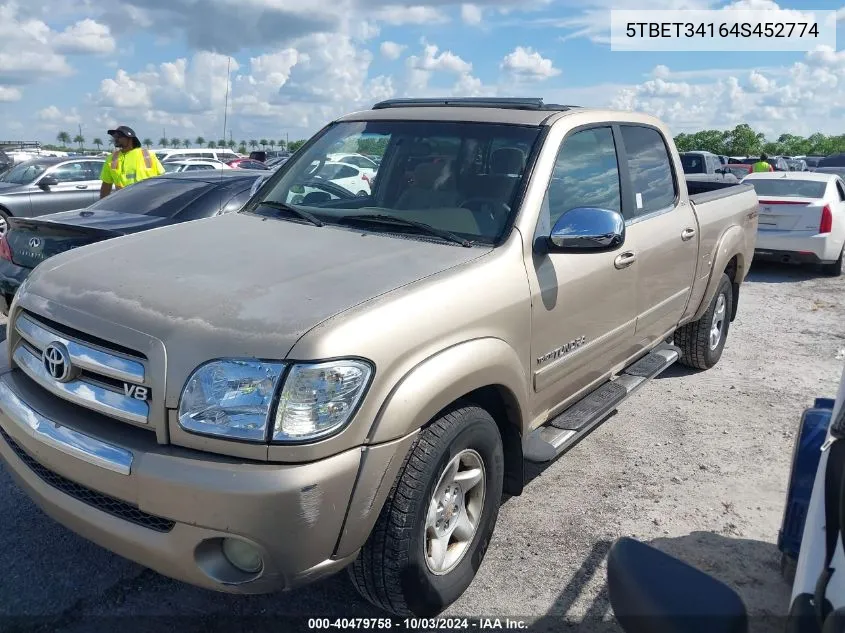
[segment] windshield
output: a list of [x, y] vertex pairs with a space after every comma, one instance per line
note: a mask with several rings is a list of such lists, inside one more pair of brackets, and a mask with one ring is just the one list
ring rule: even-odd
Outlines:
[[[282, 217], [278, 209], [262, 206], [261, 202], [289, 205], [313, 215], [326, 224], [343, 223], [346, 216], [374, 214], [425, 223], [441, 231], [448, 231], [472, 242], [495, 243], [508, 226], [527, 163], [540, 132], [539, 127], [500, 124], [432, 121], [371, 121], [367, 122], [342, 122], [333, 125], [311, 145], [302, 149], [281, 167], [244, 211]], [[374, 155], [381, 159], [377, 169], [363, 171], [351, 165], [330, 160], [339, 154]], [[302, 221], [291, 213], [290, 220]], [[403, 230], [392, 224], [391, 231]]]
[[9, 183], [20, 184], [28, 184], [32, 182], [45, 172], [51, 166], [48, 164], [27, 161], [14, 167], [0, 177], [0, 181]]
[[744, 182], [752, 185], [759, 196], [787, 197], [804, 198], [814, 198], [818, 199], [823, 198], [828, 183], [824, 181], [817, 181], [790, 179], [763, 179], [747, 178]]
[[706, 173], [704, 157], [702, 155], [694, 154], [681, 154], [681, 160], [684, 172], [688, 174], [701, 173]]
[[88, 206], [85, 210], [102, 210], [143, 215], [151, 215], [171, 218], [208, 191], [214, 189], [214, 185], [203, 181], [184, 178], [151, 178], [136, 183], [131, 186], [116, 191]]

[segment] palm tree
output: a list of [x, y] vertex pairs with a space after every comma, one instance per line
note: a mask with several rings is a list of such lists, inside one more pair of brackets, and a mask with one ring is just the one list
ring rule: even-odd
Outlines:
[[228, 147], [233, 150], [237, 147], [237, 144], [231, 137], [227, 144]]
[[143, 141], [143, 145], [148, 149], [150, 148], [153, 143], [151, 139], [149, 138], [145, 138]]
[[185, 138], [182, 142], [184, 148], [186, 149], [190, 148], [191, 142], [189, 138]]
[[271, 149], [271, 150], [275, 148], [276, 144], [276, 142], [277, 141], [270, 139], [268, 143]]
[[170, 140], [171, 146], [171, 147], [176, 148], [178, 148], [181, 144], [181, 139], [177, 138]]
[[238, 148], [238, 152], [244, 154], [247, 152], [247, 148], [246, 143], [245, 141], [241, 141], [239, 146]]
[[57, 135], [57, 139], [59, 143], [60, 143], [62, 147], [66, 147], [69, 142], [70, 142], [71, 138], [68, 133], [64, 131], [60, 131]]
[[227, 145], [227, 143], [225, 139], [219, 139], [217, 142], [217, 146], [221, 148], [225, 148]]
[[161, 137], [159, 140], [159, 145], [163, 148], [167, 148], [168, 146], [169, 140], [165, 137]]
[[262, 149], [266, 149], [266, 147], [268, 143], [266, 139], [261, 139], [259, 142], [259, 143], [262, 147]]
[[207, 148], [212, 149], [216, 148], [216, 144], [215, 141], [212, 140], [207, 143]]
[[258, 147], [258, 141], [253, 139], [249, 141], [249, 146], [254, 149], [257, 147]]
[[92, 141], [92, 144], [96, 146], [99, 152], [100, 149], [103, 144], [103, 141], [98, 137]]
[[73, 138], [73, 142], [78, 144], [79, 146], [80, 151], [82, 151], [84, 142], [85, 142], [85, 139], [80, 133]]
[[195, 140], [195, 144], [199, 146], [202, 146], [206, 144], [206, 140], [201, 136], [197, 136]]

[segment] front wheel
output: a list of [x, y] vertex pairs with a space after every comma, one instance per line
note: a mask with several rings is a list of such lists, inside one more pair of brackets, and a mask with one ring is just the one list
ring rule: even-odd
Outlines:
[[729, 277], [723, 272], [716, 293], [704, 314], [696, 321], [684, 325], [675, 332], [674, 341], [682, 353], [679, 363], [689, 367], [699, 369], [709, 369], [718, 362], [722, 354], [728, 333], [733, 306], [733, 288]]
[[486, 410], [471, 404], [463, 404], [450, 409], [422, 431], [409, 452], [372, 533], [355, 562], [348, 568], [353, 583], [360, 594], [377, 607], [398, 616], [432, 617], [440, 613], [460, 597], [469, 586], [483, 560], [496, 523], [502, 492], [504, 469], [502, 440], [496, 423]]

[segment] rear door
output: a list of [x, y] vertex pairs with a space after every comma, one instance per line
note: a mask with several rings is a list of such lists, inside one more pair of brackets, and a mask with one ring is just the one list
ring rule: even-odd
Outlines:
[[619, 126], [624, 153], [623, 173], [630, 183], [629, 194], [631, 198], [626, 215], [626, 246], [636, 254], [637, 287], [636, 298], [637, 319], [635, 336], [637, 347], [645, 347], [674, 329], [684, 312], [692, 288], [698, 256], [699, 240], [697, 219], [691, 205], [681, 197], [678, 179], [683, 176], [675, 171], [669, 147], [660, 130], [650, 126], [637, 124], [624, 124]]

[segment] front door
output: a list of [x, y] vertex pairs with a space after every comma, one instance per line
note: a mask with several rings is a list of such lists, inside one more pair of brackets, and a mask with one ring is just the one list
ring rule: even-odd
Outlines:
[[[636, 265], [618, 267], [617, 257], [628, 248], [624, 245], [612, 252], [556, 253], [536, 247], [528, 271], [532, 294], [532, 338], [531, 369], [535, 398], [533, 409], [537, 415], [546, 410], [554, 414], [571, 402], [578, 393], [630, 356], [636, 321]], [[564, 212], [577, 207], [598, 207], [621, 212], [623, 207], [616, 144], [611, 126], [596, 126], [572, 131], [562, 142], [538, 222], [536, 237], [548, 236], [555, 223]]]
[[61, 164], [45, 173], [42, 177], [51, 176], [59, 180], [58, 184], [43, 188], [36, 185], [32, 190], [30, 215], [33, 217], [53, 213], [83, 208], [89, 206], [99, 199], [99, 190], [101, 182], [99, 178], [103, 163], [98, 161], [75, 161]]
[[677, 173], [673, 167], [664, 137], [658, 129], [642, 125], [619, 125], [631, 190], [630, 195], [633, 199], [626, 214], [626, 242], [637, 258], [637, 313], [636, 338], [638, 347], [645, 347], [672, 331], [684, 313], [694, 280], [699, 246], [698, 224], [695, 213], [688, 201], [681, 199]]

